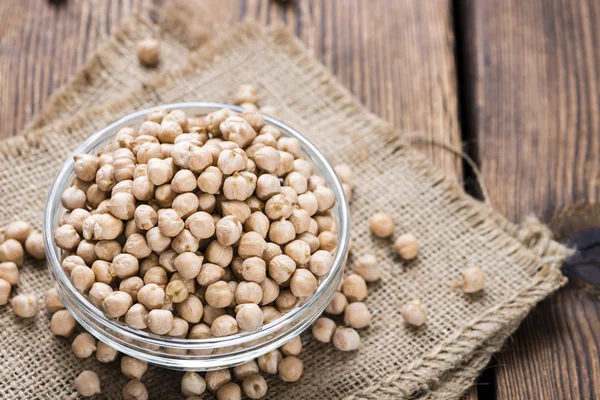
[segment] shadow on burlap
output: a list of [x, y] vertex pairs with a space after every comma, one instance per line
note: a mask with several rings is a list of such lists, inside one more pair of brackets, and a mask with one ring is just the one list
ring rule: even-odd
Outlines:
[[[146, 17], [135, 18], [102, 47], [78, 76], [52, 98], [44, 113], [36, 118], [24, 136], [0, 142], [0, 226], [20, 217], [40, 229], [45, 193], [60, 165], [78, 143], [96, 131], [130, 112], [159, 104], [184, 101], [231, 102], [234, 91], [242, 83], [255, 83], [262, 103], [277, 106], [279, 117], [314, 141], [332, 163], [344, 162], [352, 165], [357, 177], [351, 209], [353, 242], [357, 244], [348, 264], [349, 271], [358, 256], [367, 252], [376, 254], [384, 271], [381, 281], [371, 286], [367, 302], [373, 314], [372, 326], [361, 332], [362, 346], [356, 353], [342, 353], [303, 334], [304, 375], [298, 383], [286, 384], [271, 378], [268, 398], [305, 399], [340, 398], [457, 398], [472, 384], [480, 371], [535, 304], [566, 283], [558, 268], [570, 251], [551, 239], [549, 230], [532, 218], [519, 227], [465, 194], [459, 185], [408, 145], [387, 123], [367, 111], [322, 65], [307, 55], [302, 45], [284, 29], [263, 30], [252, 24], [244, 24], [203, 46], [204, 32], [185, 27], [177, 14], [169, 13], [157, 23]], [[15, 317], [7, 306], [0, 310], [0, 398], [20, 399], [43, 398], [77, 398], [72, 381], [82, 369], [92, 369], [100, 375], [103, 385], [103, 398], [118, 398], [127, 379], [120, 374], [118, 364], [101, 365], [94, 357], [81, 361], [71, 353], [69, 340], [55, 338], [49, 331], [49, 316], [42, 311], [37, 319], [24, 322]], [[397, 232], [412, 232], [420, 239], [421, 255], [413, 262], [403, 263], [394, 255], [390, 241], [376, 239], [368, 233], [368, 218], [377, 209], [393, 213]], [[140, 68], [135, 57], [135, 41], [152, 33], [162, 36], [162, 55], [178, 55], [154, 72]], [[143, 379], [154, 399], [184, 398], [179, 391], [181, 373], [151, 367]], [[52, 285], [44, 263], [28, 260], [21, 270], [21, 281], [15, 293], [32, 292], [41, 294]], [[484, 295], [466, 296], [455, 288], [461, 269], [471, 265], [485, 267], [486, 287]], [[399, 312], [403, 302], [418, 297], [429, 311], [427, 327], [415, 330], [403, 325]]]

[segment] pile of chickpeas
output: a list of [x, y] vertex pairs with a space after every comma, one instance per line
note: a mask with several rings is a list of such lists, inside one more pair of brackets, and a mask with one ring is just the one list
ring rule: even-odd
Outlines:
[[[313, 165], [302, 156], [299, 140], [282, 136], [276, 127], [266, 124], [262, 114], [273, 110], [257, 107], [258, 97], [253, 86], [243, 85], [235, 95], [235, 102], [245, 110], [242, 114], [225, 109], [203, 116], [187, 116], [182, 110], [152, 110], [138, 129], [124, 127], [98, 155], [81, 154], [74, 157], [75, 180], [60, 198], [66, 211], [53, 235], [56, 245], [63, 250], [62, 266], [75, 288], [107, 315], [133, 328], [177, 338], [201, 339], [254, 331], [295, 308], [311, 295], [331, 269], [338, 242], [336, 221], [331, 214], [336, 199], [322, 177], [313, 173]], [[181, 390], [188, 400], [197, 400], [208, 389], [219, 399], [263, 398], [269, 389], [262, 374], [275, 375], [285, 383], [300, 380], [304, 364], [298, 357], [303, 347], [299, 335], [280, 348], [233, 368], [204, 373], [187, 372], [181, 380]], [[355, 260], [354, 271], [344, 278], [322, 316], [312, 325], [313, 338], [343, 351], [356, 351], [360, 345], [358, 330], [368, 327], [372, 317], [365, 303], [369, 284], [382, 278], [376, 256], [366, 253]], [[16, 284], [25, 249], [34, 258], [45, 259], [42, 235], [25, 222], [16, 221], [0, 231], [0, 306], [8, 302], [11, 286]], [[71, 349], [78, 358], [95, 356], [101, 364], [117, 361], [119, 352], [80, 329], [53, 287], [45, 295], [45, 311], [51, 315], [50, 330], [57, 336], [72, 338]], [[128, 355], [120, 357], [120, 371], [130, 380], [122, 390], [124, 400], [148, 400], [148, 392], [141, 380], [149, 365]], [[74, 382], [76, 390], [85, 397], [101, 394], [101, 381], [95, 371], [82, 371]], [[10, 301], [16, 316], [30, 319], [38, 314], [38, 296], [23, 293]], [[386, 240], [394, 234], [394, 221], [389, 213], [379, 212], [372, 216], [369, 227], [373, 235]], [[404, 261], [418, 257], [418, 240], [407, 232], [395, 239], [394, 249]], [[417, 299], [406, 303], [401, 311], [405, 322], [418, 327], [426, 323], [426, 311]], [[479, 267], [463, 270], [463, 289], [467, 294], [483, 290], [483, 273]], [[349, 202], [354, 185], [354, 173], [348, 165], [341, 164], [334, 167]], [[157, 62], [158, 54], [145, 54], [156, 44], [148, 42], [139, 47], [147, 66]]]

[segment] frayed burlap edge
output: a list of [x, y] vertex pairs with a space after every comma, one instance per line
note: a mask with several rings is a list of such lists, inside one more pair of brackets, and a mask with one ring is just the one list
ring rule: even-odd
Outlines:
[[[492, 308], [420, 359], [393, 373], [378, 383], [348, 397], [347, 399], [393, 397], [407, 397], [422, 394], [428, 397], [446, 398], [459, 396], [469, 387], [454, 384], [455, 379], [468, 384], [472, 383], [481, 367], [491, 356], [492, 352], [498, 350], [506, 337], [513, 332], [529, 310], [550, 293], [559, 288], [565, 281], [558, 268], [568, 253], [566, 249], [552, 240], [544, 226], [533, 221], [521, 229], [507, 221], [503, 217], [467, 196], [453, 179], [444, 177], [442, 171], [432, 165], [420, 154], [415, 151], [409, 151], [413, 161], [421, 166], [423, 175], [444, 185], [451, 192], [454, 199], [461, 202], [472, 211], [473, 224], [489, 224], [490, 229], [501, 228], [528, 249], [509, 242], [500, 244], [504, 246], [514, 246], [516, 252], [532, 251], [541, 258], [540, 268], [545, 264], [533, 283], [507, 301]], [[219, 41], [207, 46], [193, 56], [187, 65], [174, 71], [168, 71], [159, 78], [147, 83], [126, 96], [115, 100], [101, 109], [96, 109], [80, 112], [71, 121], [57, 123], [74, 131], [91, 119], [103, 114], [110, 115], [131, 95], [142, 95], [150, 93], [156, 88], [166, 84], [174, 74], [184, 74], [188, 71], [201, 68], [206, 59], [218, 55]], [[302, 45], [285, 30], [276, 29], [271, 32], [273, 40], [292, 53], [301, 56], [300, 62], [305, 63], [344, 106], [346, 112], [367, 112], [349, 92], [344, 89], [324, 67], [305, 55]], [[0, 144], [0, 152], [15, 158], [29, 146], [34, 146], [47, 130], [42, 129], [26, 138], [14, 138]], [[407, 147], [406, 143], [395, 135], [389, 125], [369, 113], [370, 123], [385, 126], [391, 142], [397, 142], [399, 146]], [[234, 31], [231, 35], [261, 34], [262, 30], [254, 24], [248, 22]], [[21, 146], [18, 153], [13, 153], [15, 146]], [[68, 92], [68, 87], [61, 90], [63, 94]], [[55, 101], [54, 106], [58, 107], [59, 102]]]

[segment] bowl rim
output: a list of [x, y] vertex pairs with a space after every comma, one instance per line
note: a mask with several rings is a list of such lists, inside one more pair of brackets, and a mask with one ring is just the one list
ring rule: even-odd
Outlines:
[[[209, 112], [225, 108], [242, 113], [244, 108], [224, 103], [202, 102], [181, 102], [159, 105], [134, 112], [123, 117], [90, 136], [71, 153], [58, 172], [49, 190], [45, 201], [42, 230], [50, 273], [59, 284], [66, 288], [80, 307], [105, 329], [110, 329], [120, 335], [149, 344], [180, 349], [195, 350], [219, 348], [244, 344], [265, 338], [281, 329], [312, 308], [332, 283], [336, 283], [336, 278], [344, 266], [350, 238], [350, 225], [349, 208], [342, 185], [333, 168], [324, 156], [312, 142], [293, 128], [270, 116], [263, 114], [265, 121], [279, 128], [300, 141], [303, 153], [311, 159], [334, 193], [339, 209], [338, 243], [331, 271], [319, 285], [316, 290], [304, 303], [277, 319], [252, 332], [239, 332], [229, 336], [198, 339], [177, 338], [159, 335], [132, 328], [122, 323], [116, 323], [95, 306], [82, 294], [75, 289], [61, 266], [60, 251], [53, 241], [54, 221], [57, 221], [55, 213], [60, 209], [60, 195], [73, 175], [74, 162], [73, 155], [92, 152], [116, 134], [116, 128], [122, 126], [147, 114], [153, 109], [160, 108], [165, 110], [182, 109], [211, 109]], [[113, 136], [105, 136], [114, 130]]]

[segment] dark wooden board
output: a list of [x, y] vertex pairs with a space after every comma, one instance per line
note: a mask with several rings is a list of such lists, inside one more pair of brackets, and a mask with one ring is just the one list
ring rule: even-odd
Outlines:
[[[596, 49], [600, 39], [600, 3], [592, 0], [523, 1], [507, 0], [488, 2], [467, 0], [457, 2], [463, 20], [461, 43], [469, 57], [460, 60], [462, 82], [464, 126], [469, 126], [466, 136], [476, 140], [485, 184], [494, 207], [516, 222], [530, 213], [541, 215], [547, 223], [555, 211], [565, 205], [583, 201], [598, 201], [598, 179], [600, 167], [600, 68], [600, 52]], [[497, 358], [496, 377], [496, 395], [500, 399], [549, 398], [600, 398], [600, 305], [597, 297], [574, 282], [556, 295], [542, 303], [527, 319]]]

